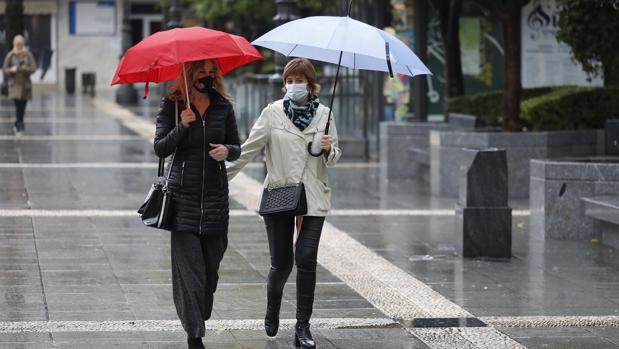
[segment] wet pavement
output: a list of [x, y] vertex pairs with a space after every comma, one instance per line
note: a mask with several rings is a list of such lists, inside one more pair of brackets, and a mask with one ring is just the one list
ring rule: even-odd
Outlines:
[[[513, 219], [513, 257], [509, 261], [465, 260], [455, 254], [454, 200], [431, 197], [425, 185], [414, 181], [392, 182], [382, 181], [380, 163], [343, 163], [330, 171], [334, 208], [321, 243], [313, 331], [321, 348], [619, 348], [619, 257], [614, 250], [589, 242], [545, 240], [542, 235], [529, 230], [527, 201], [511, 202], [516, 213]], [[42, 94], [28, 105], [25, 136], [13, 137], [10, 105], [3, 101], [0, 117], [0, 296], [0, 348], [182, 348], [186, 337], [179, 329], [171, 295], [169, 233], [144, 227], [133, 212], [140, 205], [156, 171], [156, 159], [148, 135], [158, 104], [154, 96], [146, 104], [126, 110], [113, 105], [105, 94], [95, 99]], [[260, 325], [264, 314], [269, 257], [263, 222], [253, 211], [256, 184], [264, 178], [261, 164], [253, 163], [233, 185], [236, 189], [231, 196], [230, 244], [222, 263], [212, 320], [204, 342], [211, 348], [293, 348], [291, 329], [295, 296], [294, 273], [286, 286], [282, 309], [283, 329], [276, 339], [267, 339]]]

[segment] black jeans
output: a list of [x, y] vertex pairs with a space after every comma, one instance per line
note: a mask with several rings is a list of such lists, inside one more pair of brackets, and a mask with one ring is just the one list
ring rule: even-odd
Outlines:
[[15, 127], [19, 130], [23, 130], [24, 128], [24, 117], [27, 101], [28, 100], [22, 99], [14, 99], [14, 101], [16, 112], [16, 118]]
[[293, 252], [293, 242], [295, 225], [294, 216], [286, 215], [274, 215], [264, 217], [268, 237], [271, 260], [271, 266], [268, 278], [267, 292], [269, 299], [276, 299], [281, 300], [284, 286], [291, 272], [294, 261], [297, 266], [297, 310], [296, 317], [299, 322], [308, 322], [312, 314], [316, 277], [317, 255], [320, 238], [325, 217], [304, 216], [301, 230]]
[[210, 318], [213, 306], [213, 296], [216, 290], [219, 277], [218, 272], [219, 266], [228, 244], [227, 235], [199, 235], [189, 232], [182, 232], [176, 231], [171, 233], [171, 250], [173, 297], [178, 316], [189, 338], [205, 337], [205, 327], [204, 322]]

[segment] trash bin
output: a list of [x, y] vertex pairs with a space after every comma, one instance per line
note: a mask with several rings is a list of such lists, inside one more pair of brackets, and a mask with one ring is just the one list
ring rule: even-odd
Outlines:
[[82, 93], [85, 94], [90, 93], [91, 97], [95, 95], [96, 77], [96, 73], [94, 72], [83, 72], [82, 75]]
[[65, 67], [65, 83], [66, 93], [69, 94], [74, 94], [76, 87], [76, 68], [74, 67]]

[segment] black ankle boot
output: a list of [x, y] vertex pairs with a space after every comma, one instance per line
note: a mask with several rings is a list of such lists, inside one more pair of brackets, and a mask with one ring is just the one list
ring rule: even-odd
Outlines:
[[205, 349], [205, 348], [202, 342], [202, 338], [198, 337], [199, 338], [189, 338], [187, 339], [188, 345], [188, 349]]
[[279, 317], [281, 302], [281, 298], [276, 299], [272, 299], [269, 297], [267, 304], [267, 309], [264, 323], [265, 329], [267, 336], [272, 337], [276, 336], [279, 326]]
[[295, 339], [294, 343], [296, 347], [299, 347], [303, 349], [315, 349], [316, 347], [315, 341], [313, 339], [310, 330], [310, 324], [307, 322], [299, 322], [299, 320], [295, 326]]

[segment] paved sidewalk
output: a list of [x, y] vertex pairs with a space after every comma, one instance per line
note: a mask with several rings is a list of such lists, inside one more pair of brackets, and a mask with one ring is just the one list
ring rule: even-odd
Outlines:
[[[321, 246], [314, 326], [319, 348], [619, 348], [619, 258], [613, 250], [586, 242], [547, 241], [528, 232], [527, 202], [515, 202], [513, 257], [510, 261], [463, 260], [454, 254], [453, 201], [431, 197], [423, 185], [414, 181], [391, 183], [381, 180], [379, 164], [344, 163], [330, 171], [335, 213], [328, 218]], [[158, 102], [151, 101], [128, 112], [103, 97], [96, 99], [40, 94], [28, 107], [25, 137], [15, 138], [5, 105], [0, 114], [0, 264], [0, 348], [182, 348], [185, 338], [177, 322], [171, 296], [169, 256], [169, 233], [143, 227], [133, 212], [142, 200], [156, 170], [155, 157], [149, 137]], [[286, 287], [282, 312], [284, 330], [273, 341], [266, 338], [261, 327], [265, 304], [265, 278], [270, 263], [262, 219], [254, 214], [256, 189], [264, 173], [259, 163], [253, 164], [232, 185], [230, 244], [223, 261], [213, 316], [205, 342], [210, 348], [291, 348], [295, 292], [294, 273]]]

